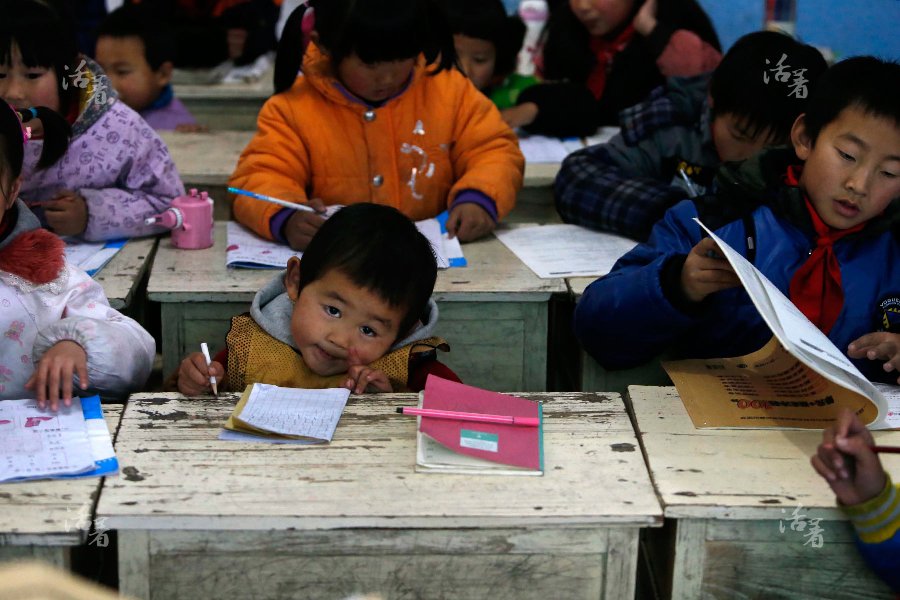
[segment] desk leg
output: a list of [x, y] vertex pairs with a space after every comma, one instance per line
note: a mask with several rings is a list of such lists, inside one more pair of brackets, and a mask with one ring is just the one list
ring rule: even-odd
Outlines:
[[606, 559], [604, 598], [634, 598], [637, 570], [639, 529], [610, 529], [608, 539], [608, 551]]
[[697, 519], [677, 519], [676, 524], [676, 536], [672, 588], [672, 598], [685, 599], [700, 598], [703, 576], [706, 551], [705, 547], [707, 526], [705, 521]]
[[119, 530], [118, 537], [119, 592], [124, 596], [146, 600], [150, 600], [150, 556], [149, 533], [144, 530]]

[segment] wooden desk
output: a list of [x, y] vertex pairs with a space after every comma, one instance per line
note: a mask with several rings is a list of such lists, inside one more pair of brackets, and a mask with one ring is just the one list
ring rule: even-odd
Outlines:
[[[99, 477], [81, 479], [51, 480], [3, 484], [0, 490], [0, 561], [33, 558], [69, 569], [71, 548], [86, 542], [88, 531], [78, 528], [89, 525], [94, 516], [94, 507], [104, 479]], [[122, 415], [122, 405], [104, 404], [103, 410], [111, 435], [115, 435]]]
[[[662, 572], [661, 583], [673, 599], [708, 598], [893, 598], [888, 588], [866, 569], [853, 543], [852, 528], [836, 507], [834, 495], [825, 481], [816, 474], [809, 461], [822, 437], [821, 431], [733, 430], [695, 429], [674, 387], [634, 387], [628, 391], [643, 449], [667, 519], [666, 528], [650, 546], [654, 572]], [[804, 535], [812, 528], [808, 521], [803, 531], [791, 530], [792, 512], [799, 507], [810, 518], [821, 518], [822, 546], [814, 549]], [[878, 443], [900, 444], [900, 432], [875, 432]], [[900, 472], [900, 456], [881, 456], [888, 470]]]
[[[584, 391], [609, 391], [625, 394], [629, 385], [671, 385], [671, 381], [661, 365], [659, 358], [647, 364], [628, 369], [608, 370], [599, 365], [592, 357], [579, 347], [577, 359], [580, 365], [580, 389]], [[577, 304], [587, 286], [597, 279], [596, 277], [577, 277], [566, 279], [569, 292]]]
[[186, 399], [177, 394], [141, 394], [130, 397], [117, 445], [118, 456], [129, 475], [106, 482], [97, 513], [118, 532], [120, 592], [140, 598], [228, 598], [232, 600], [297, 595], [310, 598], [343, 598], [354, 592], [380, 593], [385, 598], [432, 598], [459, 599], [632, 598], [634, 593], [639, 528], [659, 526], [661, 513], [630, 423], [619, 395], [570, 394], [525, 394], [545, 402], [544, 477], [415, 474], [415, 420], [395, 416], [395, 407], [416, 403], [415, 394], [352, 396], [330, 445], [299, 447], [223, 442], [215, 439], [238, 397], [232, 394], [220, 398]]
[[146, 275], [156, 250], [159, 239], [155, 237], [130, 239], [103, 268], [94, 275], [94, 279], [102, 286], [111, 306], [117, 310], [124, 311], [128, 309], [134, 299], [134, 294]]
[[[258, 113], [267, 99], [274, 93], [273, 75], [274, 62], [272, 68], [256, 81], [249, 83], [220, 83], [212, 84], [175, 82], [174, 87], [175, 96], [181, 100], [200, 124], [208, 126], [213, 130], [229, 129], [255, 131]], [[181, 79], [184, 72], [175, 75]]]
[[[440, 357], [468, 384], [504, 391], [546, 389], [549, 302], [552, 294], [566, 292], [563, 279], [543, 280], [538, 278], [492, 235], [483, 240], [462, 246], [469, 266], [439, 271], [434, 294], [440, 310], [437, 333], [449, 341], [452, 351]], [[163, 375], [173, 372], [185, 354], [197, 350], [202, 341], [207, 341], [214, 352], [222, 347], [233, 316], [247, 311], [256, 292], [276, 274], [275, 270], [229, 269], [225, 267], [226, 228], [224, 223], [217, 222], [214, 247], [205, 250], [187, 251], [174, 249], [169, 240], [163, 240], [157, 252], [148, 284], [148, 299], [161, 303]]]

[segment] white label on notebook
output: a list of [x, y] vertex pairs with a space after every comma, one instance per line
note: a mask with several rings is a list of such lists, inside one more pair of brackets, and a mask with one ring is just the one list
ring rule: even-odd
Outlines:
[[470, 430], [462, 429], [460, 433], [460, 446], [463, 447], [497, 453], [498, 451], [498, 436], [495, 434]]

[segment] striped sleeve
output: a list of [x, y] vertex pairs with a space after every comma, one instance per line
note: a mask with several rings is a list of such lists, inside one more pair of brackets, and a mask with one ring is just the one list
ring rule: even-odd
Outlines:
[[875, 497], [866, 502], [844, 508], [862, 542], [869, 544], [877, 544], [892, 538], [900, 527], [900, 492], [888, 476], [885, 488]]

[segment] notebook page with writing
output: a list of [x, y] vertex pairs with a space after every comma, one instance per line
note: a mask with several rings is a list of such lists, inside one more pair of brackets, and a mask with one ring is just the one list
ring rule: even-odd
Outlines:
[[236, 418], [256, 429], [289, 436], [299, 436], [326, 441], [330, 441], [346, 404], [350, 391], [342, 388], [311, 389], [287, 388], [258, 383], [253, 386], [246, 404]]

